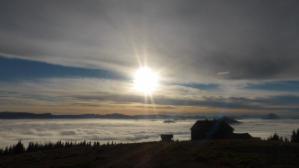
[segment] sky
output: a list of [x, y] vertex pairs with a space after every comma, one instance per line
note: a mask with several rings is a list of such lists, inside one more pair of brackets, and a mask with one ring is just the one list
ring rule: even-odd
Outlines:
[[[86, 1], [78, 0], [1, 0], [0, 5], [0, 111], [49, 112], [59, 114], [81, 114], [92, 113], [101, 114], [112, 113], [135, 114], [205, 114], [209, 113], [226, 114], [263, 114], [271, 112], [290, 116], [299, 115], [299, 32], [299, 2], [295, 0], [252, 0], [248, 1], [232, 0], [223, 1], [217, 0], [93, 0]], [[160, 75], [160, 85], [150, 97], [133, 90], [133, 73], [144, 64]]]

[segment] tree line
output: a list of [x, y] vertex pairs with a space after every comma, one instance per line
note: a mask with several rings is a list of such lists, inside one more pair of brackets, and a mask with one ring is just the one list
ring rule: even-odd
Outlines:
[[266, 139], [269, 141], [275, 141], [288, 142], [295, 143], [299, 143], [299, 129], [295, 130], [292, 132], [292, 134], [290, 140], [286, 138], [284, 138], [281, 136], [280, 136], [276, 133], [275, 133], [271, 136]]
[[0, 149], [0, 155], [4, 155], [17, 154], [28, 152], [34, 152], [47, 150], [56, 149], [62, 149], [76, 147], [81, 147], [96, 148], [108, 146], [116, 145], [116, 143], [112, 141], [113, 142], [108, 142], [104, 144], [100, 144], [100, 142], [89, 142], [85, 141], [79, 142], [65, 142], [59, 141], [55, 143], [53, 143], [51, 142], [42, 144], [31, 142], [30, 141], [27, 147], [20, 141], [18, 141], [17, 144], [10, 146], [3, 148], [5, 149]]
[[[43, 144], [35, 143], [30, 141], [27, 147], [23, 146], [25, 145], [20, 141], [18, 141], [18, 143], [14, 145], [7, 147], [3, 149], [0, 149], [0, 155], [5, 155], [18, 154], [28, 152], [34, 152], [47, 150], [56, 149], [62, 149], [76, 147], [101, 148], [99, 147], [112, 146], [117, 144], [113, 142], [108, 142], [104, 144], [100, 144], [100, 142], [89, 142], [85, 141], [79, 142], [65, 142], [59, 141], [55, 143], [51, 143], [51, 142]], [[265, 140], [270, 141], [278, 141], [286, 143], [299, 143], [299, 129], [293, 131], [290, 140], [286, 138], [284, 138], [280, 136], [276, 133]]]

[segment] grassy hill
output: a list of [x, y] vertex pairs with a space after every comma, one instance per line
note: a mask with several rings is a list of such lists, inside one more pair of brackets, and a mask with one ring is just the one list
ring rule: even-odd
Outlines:
[[154, 167], [159, 168], [172, 167], [170, 168], [181, 167], [207, 167], [211, 168], [215, 167], [255, 167], [259, 168], [264, 167], [299, 167], [299, 144], [254, 140], [215, 140], [211, 141], [204, 141], [192, 142], [188, 141], [182, 142], [165, 143], [157, 142], [127, 144], [109, 145], [93, 147], [86, 147], [74, 146], [66, 148], [62, 148], [43, 150], [36, 152], [29, 152], [18, 154], [4, 155], [0, 156], [0, 168], [77, 168], [91, 168], [95, 167], [112, 168], [137, 167], [144, 168], [149, 168]]

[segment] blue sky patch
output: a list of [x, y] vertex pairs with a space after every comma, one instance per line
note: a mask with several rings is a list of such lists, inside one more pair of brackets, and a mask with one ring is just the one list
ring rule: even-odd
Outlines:
[[55, 77], [59, 78], [72, 77], [90, 77], [94, 78], [115, 79], [124, 79], [125, 77], [120, 74], [113, 72], [105, 70], [99, 69], [91, 69], [75, 67], [71, 67], [46, 63], [37, 61], [26, 60], [13, 58], [0, 57], [0, 81], [10, 81], [25, 80], [29, 80], [43, 78], [51, 78]]
[[217, 84], [213, 84], [207, 83], [209, 84], [201, 83], [187, 83], [183, 84], [178, 84], [182, 86], [194, 88], [202, 90], [206, 90], [210, 91], [219, 89], [219, 85]]
[[246, 89], [262, 90], [273, 91], [281, 91], [294, 92], [298, 92], [299, 90], [299, 81], [295, 80], [291, 81], [278, 81], [268, 82], [256, 84], [248, 84], [246, 87]]

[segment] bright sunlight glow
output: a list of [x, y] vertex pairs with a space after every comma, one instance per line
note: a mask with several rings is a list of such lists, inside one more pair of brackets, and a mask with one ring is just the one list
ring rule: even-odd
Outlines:
[[151, 68], [145, 67], [141, 67], [135, 72], [134, 77], [134, 87], [136, 90], [145, 94], [152, 94], [157, 88], [159, 84], [159, 75], [150, 69]]

